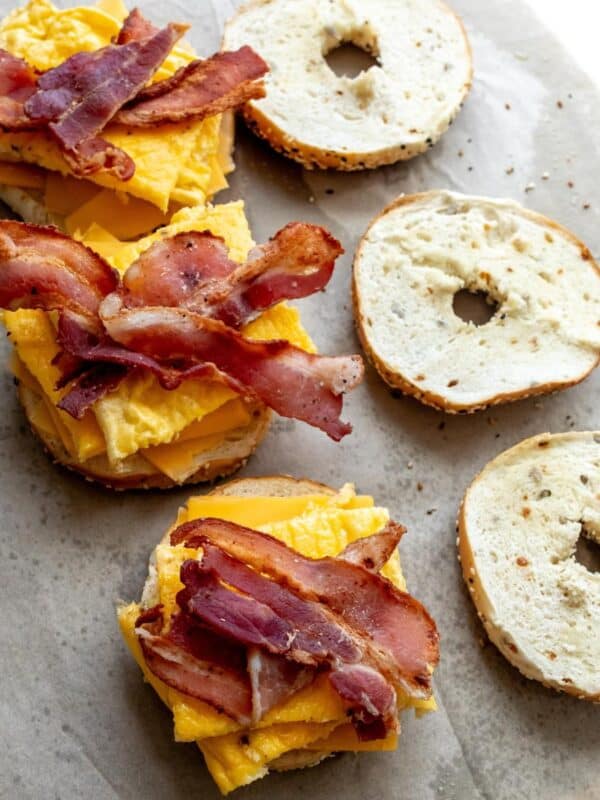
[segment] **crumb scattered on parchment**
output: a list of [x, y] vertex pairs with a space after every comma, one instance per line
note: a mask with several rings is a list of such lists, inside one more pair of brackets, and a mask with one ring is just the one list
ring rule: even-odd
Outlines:
[[507, 168], [506, 169], [505, 171], [507, 175], [512, 175], [514, 172], [514, 168], [515, 167], [511, 166]]
[[537, 185], [533, 182], [529, 182], [525, 187], [524, 191], [527, 193], [534, 191]]

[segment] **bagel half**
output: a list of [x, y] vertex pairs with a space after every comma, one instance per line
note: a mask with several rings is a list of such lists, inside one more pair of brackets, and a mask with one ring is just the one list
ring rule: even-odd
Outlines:
[[40, 440], [53, 462], [80, 474], [86, 479], [114, 490], [143, 489], [168, 489], [178, 486], [212, 481], [228, 476], [243, 467], [267, 432], [272, 412], [261, 404], [251, 405], [251, 422], [245, 428], [239, 428], [223, 433], [223, 441], [196, 457], [196, 470], [182, 482], [176, 482], [138, 453], [129, 456], [119, 463], [118, 467], [113, 466], [105, 455], [99, 455], [82, 462], [73, 457], [65, 448], [59, 437], [42, 428], [34, 421], [38, 418], [35, 412], [42, 401], [41, 397], [28, 386], [18, 383], [18, 395], [31, 429]]
[[[600, 270], [585, 245], [564, 227], [511, 201], [466, 196], [446, 191], [432, 191], [398, 198], [373, 220], [358, 247], [353, 268], [353, 295], [356, 324], [363, 347], [385, 382], [422, 402], [450, 413], [467, 413], [501, 403], [563, 389], [581, 382], [598, 364], [600, 357]], [[485, 326], [464, 321], [453, 312], [454, 296], [461, 290], [484, 293], [498, 308]]]
[[[409, 159], [431, 148], [455, 118], [472, 84], [472, 62], [470, 46], [462, 22], [446, 4], [437, 0], [420, 0], [419, 4], [406, 0], [329, 0], [255, 0], [243, 6], [225, 26], [223, 49], [232, 49], [248, 43], [266, 60], [272, 70], [266, 77], [267, 97], [247, 104], [242, 111], [247, 124], [275, 149], [310, 169], [315, 167], [348, 171], [375, 167]], [[354, 78], [336, 75], [323, 58], [343, 43], [351, 42], [374, 56], [380, 61]]]
[[550, 687], [595, 702], [600, 701], [600, 573], [593, 573], [575, 559], [577, 541], [582, 534], [600, 545], [600, 432], [573, 432], [561, 434], [535, 436], [502, 453], [487, 465], [466, 492], [458, 519], [458, 545], [464, 578], [478, 613], [492, 642], [521, 673]]

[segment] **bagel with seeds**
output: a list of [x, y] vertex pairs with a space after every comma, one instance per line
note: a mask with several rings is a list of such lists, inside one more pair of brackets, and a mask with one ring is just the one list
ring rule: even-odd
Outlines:
[[464, 577], [479, 615], [491, 640], [508, 660], [527, 677], [553, 688], [589, 700], [600, 702], [600, 573], [594, 573], [575, 559], [577, 544], [581, 536], [598, 545], [600, 538], [600, 432], [572, 432], [552, 435], [543, 434], [526, 440], [498, 456], [485, 467], [466, 492], [458, 519], [458, 544]]
[[[376, 167], [411, 158], [433, 146], [455, 118], [472, 84], [472, 63], [470, 46], [461, 21], [446, 4], [437, 0], [422, 0], [416, 4], [407, 0], [330, 0], [255, 0], [243, 6], [226, 25], [223, 42], [224, 50], [249, 44], [269, 63], [265, 98], [247, 103], [242, 112], [250, 127], [276, 150], [308, 167], [349, 171]], [[352, 43], [376, 57], [378, 63], [354, 77], [337, 76], [324, 58], [343, 43]]]
[[[364, 348], [383, 379], [393, 387], [447, 413], [468, 413], [500, 403], [563, 389], [580, 382], [597, 366], [600, 356], [600, 270], [586, 246], [561, 225], [512, 201], [466, 196], [446, 191], [432, 191], [398, 198], [373, 220], [358, 246], [353, 269], [353, 293], [356, 324]], [[456, 294], [464, 291], [483, 292], [496, 309], [488, 323], [479, 326], [460, 318], [452, 309]]]

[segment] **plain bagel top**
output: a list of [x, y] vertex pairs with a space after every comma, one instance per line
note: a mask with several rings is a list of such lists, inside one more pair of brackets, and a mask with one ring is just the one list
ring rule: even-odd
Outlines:
[[[434, 191], [399, 198], [371, 223], [358, 248], [354, 266], [354, 296], [358, 330], [366, 350], [382, 376], [389, 383], [428, 404], [450, 412], [472, 411], [494, 404], [571, 386], [586, 377], [600, 359], [600, 271], [584, 244], [562, 226], [511, 201], [461, 195], [445, 191]], [[483, 293], [498, 307], [488, 323], [479, 325], [464, 320], [454, 312], [455, 294], [464, 290]]]
[[[427, 149], [442, 135], [456, 114], [472, 83], [471, 50], [460, 20], [444, 3], [437, 0], [256, 0], [242, 7], [225, 28], [223, 47], [233, 49], [249, 43], [268, 63], [272, 72], [266, 77], [267, 97], [247, 104], [244, 114], [253, 127], [276, 148], [308, 166], [330, 167], [345, 170], [373, 167], [412, 157]], [[350, 42], [376, 56], [379, 62], [354, 78], [336, 75], [323, 58], [342, 43]]]

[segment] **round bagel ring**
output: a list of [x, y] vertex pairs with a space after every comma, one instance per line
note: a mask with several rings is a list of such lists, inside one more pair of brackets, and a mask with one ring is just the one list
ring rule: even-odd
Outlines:
[[[584, 380], [600, 361], [600, 268], [585, 245], [563, 226], [512, 201], [468, 196], [441, 190], [402, 196], [390, 204], [371, 223], [360, 242], [354, 259], [353, 290], [355, 320], [363, 348], [385, 382], [407, 394], [446, 413], [470, 413], [498, 404], [568, 388]], [[498, 308], [487, 323], [479, 326], [459, 318], [452, 307], [456, 293], [464, 290], [484, 293]]]
[[486, 465], [467, 490], [459, 514], [457, 543], [464, 579], [479, 616], [491, 640], [505, 657], [524, 675], [547, 686], [593, 702], [600, 702], [600, 575], [575, 556], [580, 536], [600, 546], [600, 433], [596, 431], [536, 435], [503, 452]]
[[[266, 79], [267, 97], [247, 103], [242, 112], [249, 127], [278, 151], [307, 167], [350, 171], [376, 167], [411, 158], [431, 148], [447, 129], [463, 104], [472, 84], [472, 55], [462, 22], [442, 0], [421, 0], [417, 7], [406, 0], [328, 0], [253, 0], [242, 7], [226, 25], [223, 40], [224, 50], [250, 44], [272, 68]], [[336, 76], [323, 57], [344, 43], [352, 43], [376, 57], [379, 63], [354, 77]]]

